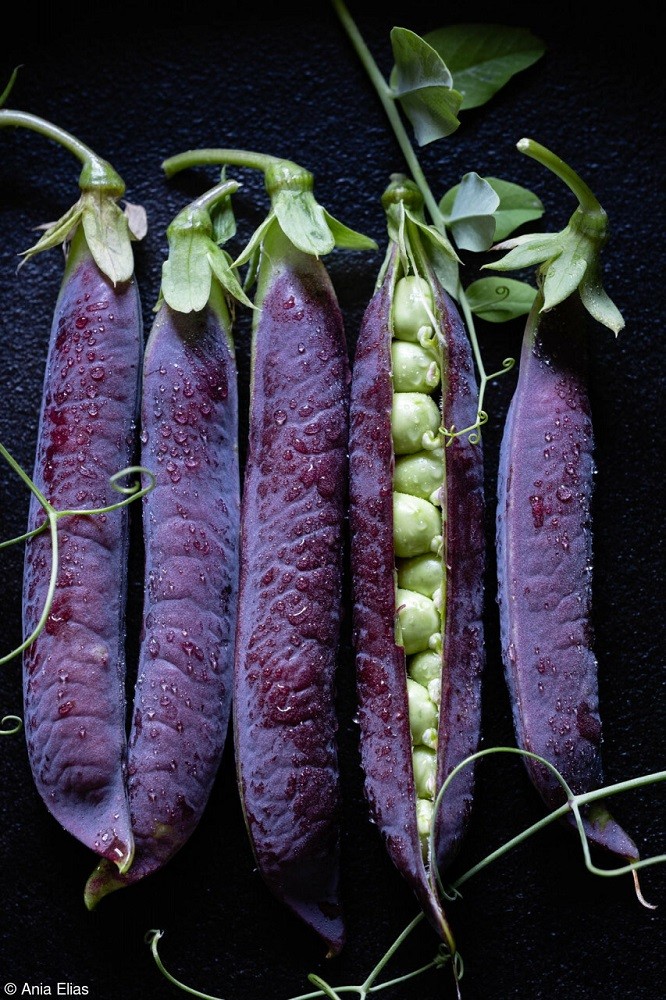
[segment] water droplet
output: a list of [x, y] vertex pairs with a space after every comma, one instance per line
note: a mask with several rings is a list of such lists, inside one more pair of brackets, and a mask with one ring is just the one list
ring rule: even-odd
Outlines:
[[287, 419], [287, 413], [282, 409], [276, 410], [274, 415], [275, 423], [279, 426], [283, 425]]

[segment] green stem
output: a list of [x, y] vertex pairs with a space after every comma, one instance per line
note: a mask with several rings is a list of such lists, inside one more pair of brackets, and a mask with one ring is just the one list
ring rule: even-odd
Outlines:
[[579, 201], [581, 209], [588, 215], [602, 214], [605, 218], [605, 213], [598, 200], [589, 187], [575, 171], [558, 156], [542, 145], [529, 138], [521, 138], [515, 147], [520, 151], [548, 168], [566, 184]]
[[206, 192], [192, 202], [188, 207], [188, 211], [199, 211], [197, 210], [209, 211], [222, 199], [233, 194], [238, 190], [240, 186], [238, 182], [233, 180], [224, 180], [217, 185]]
[[82, 190], [105, 190], [117, 197], [125, 193], [125, 184], [113, 167], [72, 134], [46, 120], [34, 115], [17, 110], [2, 108], [0, 112], [0, 127], [24, 127], [58, 143], [74, 155], [84, 165], [79, 180], [79, 185]]
[[440, 231], [444, 232], [444, 220], [438, 204], [431, 191], [409, 138], [393, 98], [391, 89], [387, 84], [365, 42], [348, 12], [345, 4], [339, 0], [332, 0], [333, 6], [354, 48], [374, 87], [392, 127], [396, 138], [414, 180], [419, 187], [434, 223]]
[[226, 164], [260, 170], [265, 173], [270, 167], [282, 163], [291, 165], [297, 170], [301, 169], [295, 164], [271, 155], [249, 150], [222, 148], [206, 148], [198, 150], [189, 150], [166, 159], [161, 165], [168, 179], [182, 170], [201, 166]]
[[[444, 217], [426, 179], [393, 98], [391, 89], [386, 82], [369, 50], [342, 0], [331, 0], [335, 11], [372, 83], [384, 109], [412, 176], [420, 190], [433, 222], [438, 231], [446, 236], [446, 227]], [[481, 427], [485, 421], [483, 409], [483, 400], [489, 379], [484, 366], [476, 332], [473, 315], [461, 282], [458, 276], [456, 297], [461, 306], [479, 375], [480, 385], [477, 423], [475, 428], [481, 438]], [[510, 370], [505, 366], [503, 371]]]

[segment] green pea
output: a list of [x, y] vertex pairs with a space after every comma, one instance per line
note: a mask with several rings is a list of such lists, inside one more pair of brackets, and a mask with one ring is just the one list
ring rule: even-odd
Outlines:
[[431, 635], [439, 631], [441, 627], [441, 620], [438, 612], [433, 602], [426, 597], [413, 591], [398, 588], [396, 596], [401, 633], [402, 644], [405, 650], [406, 655], [411, 655], [419, 651], [427, 649]]
[[409, 676], [426, 688], [432, 681], [440, 679], [442, 666], [441, 657], [434, 651], [429, 650], [415, 654], [410, 660], [408, 666]]
[[437, 756], [435, 751], [425, 746], [414, 747], [413, 756], [413, 767], [416, 791], [418, 796], [425, 799], [433, 799], [435, 795], [436, 783]]
[[407, 686], [409, 713], [409, 720], [413, 746], [421, 744], [432, 745], [432, 732], [436, 733], [436, 729], [438, 718], [438, 708], [432, 701], [423, 687], [411, 678], [407, 677]]
[[433, 496], [442, 488], [444, 477], [444, 462], [443, 451], [440, 447], [433, 450], [423, 450], [401, 456], [396, 458], [394, 470], [394, 489], [404, 493], [408, 493], [434, 503], [440, 502], [439, 497]]
[[416, 799], [416, 808], [417, 828], [424, 852], [426, 850], [432, 826], [434, 811], [434, 804], [431, 800], [420, 797]]
[[419, 345], [405, 341], [395, 340], [391, 345], [393, 389], [397, 392], [411, 392], [432, 393], [440, 381], [440, 370], [431, 353]]
[[433, 327], [433, 298], [431, 289], [427, 281], [417, 275], [409, 275], [400, 279], [396, 284], [392, 308], [393, 334], [397, 339], [418, 342], [418, 334], [420, 329], [425, 326]]
[[437, 591], [441, 596], [441, 588], [443, 580], [443, 568], [442, 563], [434, 553], [428, 553], [400, 561], [398, 565], [398, 585], [402, 588], [417, 592], [433, 600]]
[[435, 401], [428, 395], [418, 392], [396, 392], [393, 396], [391, 419], [391, 428], [393, 445], [395, 454], [408, 454], [423, 450], [431, 440], [436, 439], [441, 423], [441, 414]]
[[399, 558], [407, 558], [431, 551], [435, 551], [434, 547], [441, 538], [441, 511], [427, 501], [397, 491], [393, 495], [393, 535], [395, 555]]

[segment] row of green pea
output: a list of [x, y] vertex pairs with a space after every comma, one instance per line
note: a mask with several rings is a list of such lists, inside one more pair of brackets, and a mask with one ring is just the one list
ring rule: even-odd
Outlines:
[[441, 679], [442, 625], [445, 601], [445, 578], [442, 564], [444, 463], [441, 409], [436, 400], [441, 384], [441, 372], [438, 364], [437, 325], [430, 286], [424, 278], [413, 274], [401, 277], [396, 284], [392, 310], [392, 358], [393, 398], [391, 424], [395, 461], [393, 485], [394, 535], [396, 570], [397, 643], [404, 648], [407, 660], [407, 686], [416, 796], [417, 825], [425, 855], [432, 822], [436, 784], [437, 742]]

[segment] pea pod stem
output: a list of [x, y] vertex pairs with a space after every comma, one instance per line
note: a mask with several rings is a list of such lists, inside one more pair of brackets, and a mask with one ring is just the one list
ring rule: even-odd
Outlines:
[[60, 127], [35, 115], [18, 110], [2, 108], [0, 112], [0, 127], [19, 127], [26, 128], [56, 142], [73, 154], [84, 166], [78, 182], [82, 191], [103, 190], [120, 197], [125, 191], [125, 184], [112, 166], [76, 137]]
[[535, 160], [549, 169], [566, 184], [579, 201], [581, 209], [588, 215], [600, 214], [605, 217], [605, 213], [598, 200], [590, 188], [572, 168], [553, 152], [534, 140], [524, 137], [519, 140], [516, 147], [519, 151]]

